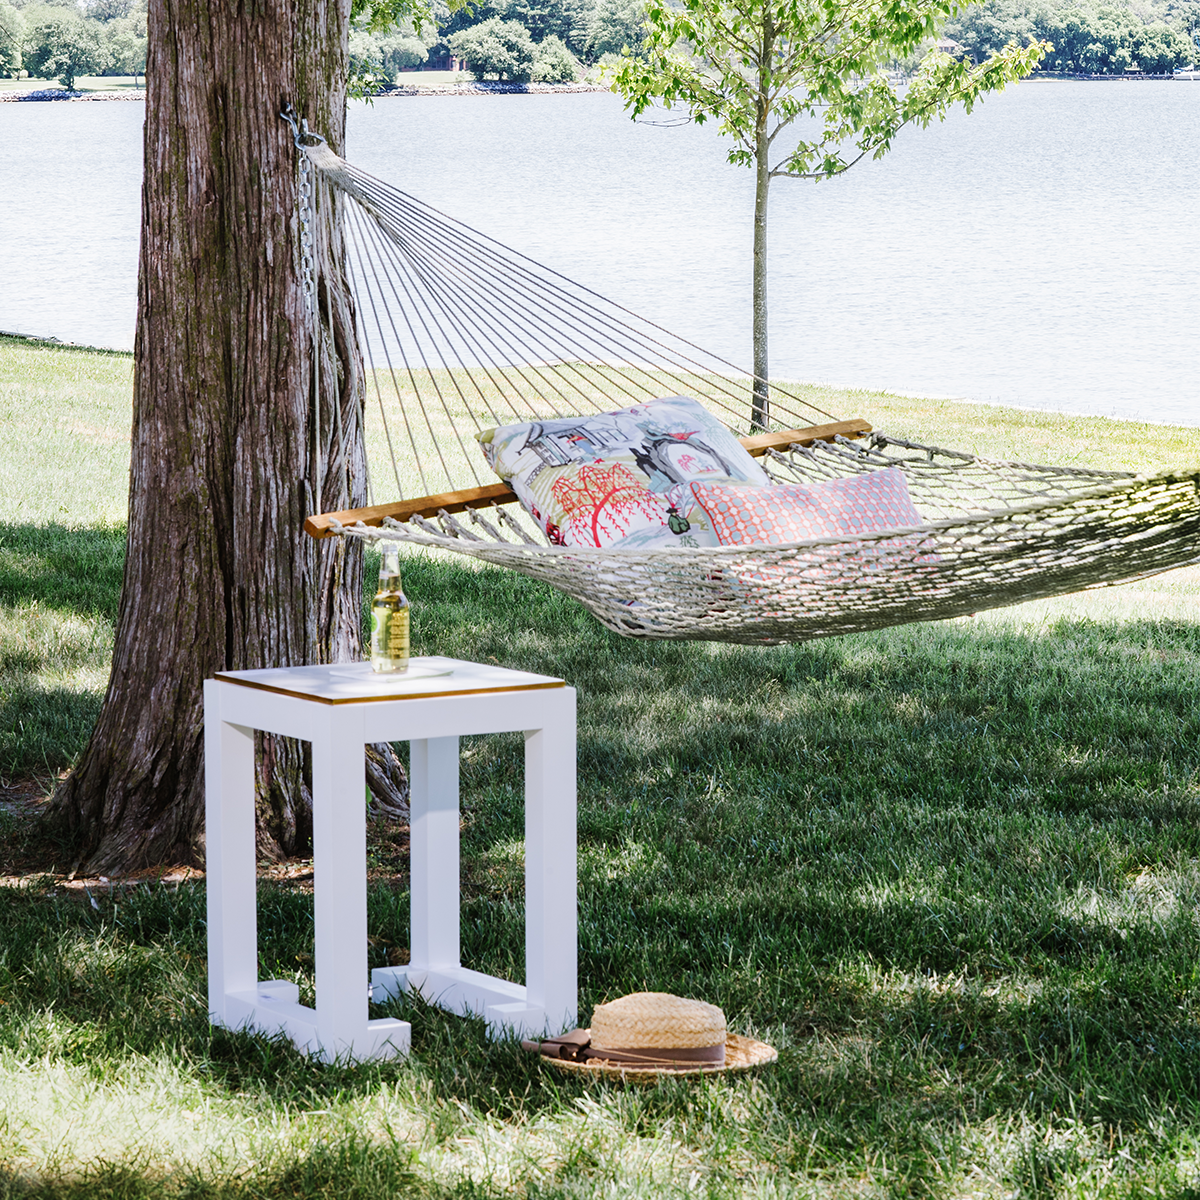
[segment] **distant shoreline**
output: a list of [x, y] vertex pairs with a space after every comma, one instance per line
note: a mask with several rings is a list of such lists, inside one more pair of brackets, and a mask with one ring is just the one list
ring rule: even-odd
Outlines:
[[[611, 88], [602, 84], [581, 82], [572, 84], [521, 83], [496, 81], [465, 81], [461, 83], [404, 83], [392, 86], [371, 98], [378, 99], [443, 96], [548, 95], [611, 92]], [[145, 88], [108, 91], [69, 92], [59, 88], [45, 88], [31, 91], [0, 91], [0, 103], [33, 102], [75, 102], [143, 101], [147, 98]], [[1038, 72], [1018, 82], [1050, 81], [1129, 82], [1163, 82], [1167, 81], [1200, 82], [1200, 73], [1171, 74], [1077, 74], [1047, 71]]]
[[579, 82], [571, 84], [517, 83], [494, 81], [464, 81], [463, 83], [413, 84], [408, 83], [395, 85], [376, 95], [373, 99], [384, 99], [399, 96], [462, 95], [556, 94], [607, 92], [612, 89], [603, 85]]
[[8, 340], [21, 342], [42, 348], [67, 350], [129, 357], [133, 358], [133, 351], [114, 347], [105, 347], [64, 341], [55, 337], [26, 334], [14, 331], [0, 330], [0, 341]]
[[[855, 384], [844, 384], [813, 380], [778, 380], [803, 387], [827, 388], [847, 392], [863, 392], [906, 400], [973, 406], [1051, 417], [1057, 416], [1070, 420], [1081, 419], [1153, 426], [1191, 431], [1198, 426], [1181, 423], [1178, 419], [1158, 420], [1153, 418], [1077, 412], [1069, 409], [1053, 409], [961, 395], [943, 394]], [[0, 330], [0, 345], [6, 341], [14, 341], [38, 348], [70, 351], [133, 358], [133, 351], [63, 341], [57, 338]]]
[[[612, 90], [604, 85], [588, 83], [560, 84], [499, 82], [495, 81], [469, 82], [460, 83], [408, 84], [395, 85], [377, 94], [373, 99], [386, 99], [395, 97], [442, 96], [473, 96], [561, 94], [607, 92]], [[0, 92], [0, 103], [31, 102], [48, 102], [145, 101], [146, 89], [127, 89], [119, 91], [71, 92], [58, 88], [47, 88], [27, 92], [13, 91]]]
[[12, 90], [0, 92], [0, 103], [11, 102], [64, 102], [79, 101], [84, 102], [137, 100], [144, 101], [146, 97], [145, 89], [134, 89], [88, 92], [69, 92], [59, 88], [48, 88], [25, 92]]

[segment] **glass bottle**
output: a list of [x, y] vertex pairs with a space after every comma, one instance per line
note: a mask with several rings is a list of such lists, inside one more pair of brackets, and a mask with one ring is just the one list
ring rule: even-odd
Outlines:
[[402, 673], [408, 670], [410, 647], [410, 604], [403, 592], [399, 564], [399, 545], [393, 542], [383, 543], [379, 583], [372, 607], [371, 634], [371, 659], [372, 671], [380, 673]]

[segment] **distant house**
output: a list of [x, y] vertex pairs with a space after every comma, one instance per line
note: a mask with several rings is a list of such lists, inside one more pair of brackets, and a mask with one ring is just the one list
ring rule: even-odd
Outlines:
[[426, 61], [417, 69], [428, 71], [461, 71], [466, 69], [465, 61], [452, 55], [446, 43], [440, 42], [430, 48]]
[[964, 47], [952, 39], [945, 37], [941, 37], [935, 44], [935, 49], [956, 59], [962, 58], [965, 53]]

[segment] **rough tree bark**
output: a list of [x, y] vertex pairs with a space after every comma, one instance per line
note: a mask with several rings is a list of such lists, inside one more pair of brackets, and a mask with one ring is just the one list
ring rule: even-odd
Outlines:
[[[144, 178], [127, 557], [111, 678], [97, 726], [79, 764], [55, 796], [51, 817], [75, 840], [85, 870], [110, 872], [201, 857], [203, 842], [202, 681], [215, 671], [358, 658], [362, 562], [358, 550], [303, 537], [301, 522], [314, 509], [318, 467], [323, 506], [342, 509], [365, 503], [361, 368], [351, 335], [352, 314], [336, 304], [316, 347], [309, 332], [298, 250], [296, 149], [279, 109], [288, 100], [340, 152], [344, 140], [349, 0], [150, 0]], [[264, 854], [282, 856], [303, 848], [312, 829], [301, 745], [267, 740], [260, 757], [259, 845]], [[337, 407], [348, 441], [348, 455], [329, 454]]]

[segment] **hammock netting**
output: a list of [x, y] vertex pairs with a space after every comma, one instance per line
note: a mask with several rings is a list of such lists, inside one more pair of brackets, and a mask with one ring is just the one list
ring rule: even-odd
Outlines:
[[[626, 636], [756, 643], [787, 642], [954, 616], [1133, 579], [1200, 560], [1200, 471], [1148, 475], [995, 461], [875, 433], [768, 449], [760, 461], [773, 483], [812, 483], [899, 467], [923, 522], [918, 527], [779, 545], [639, 550], [554, 546], [516, 505], [431, 512], [375, 525], [330, 521], [333, 532], [368, 539], [400, 540], [455, 552], [543, 580], [578, 600], [607, 627]], [[481, 429], [522, 421], [599, 413], [670, 395], [694, 396], [738, 434], [749, 435], [755, 395], [768, 390], [754, 377], [348, 164], [323, 144], [302, 145], [302, 238], [316, 284], [314, 318], [334, 307], [320, 289], [343, 288], [356, 313], [369, 397], [380, 405], [398, 495], [412, 499], [497, 484], [473, 436]], [[769, 428], [800, 429], [838, 421], [785, 386], [769, 385]], [[344, 249], [345, 272], [335, 266], [333, 247]]]

